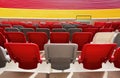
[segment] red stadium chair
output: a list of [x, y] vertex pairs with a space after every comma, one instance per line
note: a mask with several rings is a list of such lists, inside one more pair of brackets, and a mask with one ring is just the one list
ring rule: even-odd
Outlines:
[[55, 24], [53, 25], [52, 25], [49, 27], [52, 32], [53, 27], [54, 28], [62, 28], [62, 25], [57, 24], [59, 25]]
[[97, 27], [103, 28], [105, 24], [105, 22], [96, 22], [95, 21], [94, 26]]
[[4, 28], [9, 28], [13, 27], [9, 24], [2, 24], [0, 27], [1, 28], [6, 29]]
[[4, 44], [5, 42], [6, 44], [6, 39], [2, 33], [0, 31], [0, 46], [4, 47], [5, 49]]
[[120, 68], [120, 48], [116, 49], [116, 50], [113, 56], [111, 56], [110, 62], [112, 63], [113, 62], [115, 67], [118, 68]]
[[101, 28], [100, 27], [99, 32], [111, 32], [115, 29], [111, 28]]
[[26, 43], [26, 40], [24, 34], [21, 32], [6, 32], [6, 37], [8, 40], [8, 42], [19, 43]]
[[18, 62], [19, 66], [19, 68], [26, 69], [32, 69], [37, 68], [37, 64], [40, 63], [42, 63], [42, 61], [40, 57], [39, 48], [36, 44], [28, 43], [6, 43], [5, 46], [7, 50], [9, 55], [10, 55], [10, 57], [14, 62]]
[[94, 69], [98, 69], [102, 67], [102, 63], [108, 61], [106, 60], [110, 59], [111, 56], [113, 52], [116, 47], [116, 44], [86, 44], [83, 48], [81, 54], [78, 59], [79, 64], [80, 63], [83, 63], [83, 66], [84, 68], [93, 70]]
[[70, 35], [69, 32], [51, 32], [50, 37], [50, 42], [53, 43], [69, 43], [69, 39]]
[[47, 35], [49, 39], [50, 37], [50, 30], [47, 28], [36, 28], [36, 32], [45, 32]]
[[85, 28], [84, 27], [83, 32], [92, 32], [94, 36], [99, 30], [99, 28]]
[[93, 37], [92, 38], [93, 34], [90, 32], [75, 32], [72, 37], [72, 43], [74, 43], [78, 44], [78, 50], [81, 51], [84, 45], [91, 42]]
[[4, 35], [5, 35], [5, 32], [3, 28], [0, 28], [0, 32]]
[[44, 50], [44, 45], [48, 42], [48, 38], [46, 33], [44, 32], [29, 32], [28, 34], [27, 32], [28, 42], [30, 42], [34, 43], [38, 45], [40, 50]]

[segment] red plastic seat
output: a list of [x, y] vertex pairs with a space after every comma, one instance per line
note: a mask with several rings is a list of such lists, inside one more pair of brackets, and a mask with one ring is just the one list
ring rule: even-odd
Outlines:
[[111, 32], [115, 29], [111, 28], [101, 28], [100, 27], [99, 32]]
[[105, 22], [96, 22], [95, 21], [94, 26], [97, 27], [103, 28], [105, 24]]
[[26, 43], [26, 39], [23, 33], [21, 32], [6, 32], [6, 37], [8, 40], [8, 42], [19, 43]]
[[3, 28], [0, 28], [0, 32], [4, 35], [5, 35], [5, 32]]
[[111, 28], [115, 29], [113, 30], [120, 29], [120, 22], [112, 22], [112, 24]]
[[37, 68], [37, 64], [40, 63], [42, 63], [42, 61], [40, 57], [39, 48], [36, 44], [30, 43], [6, 43], [5, 46], [8, 52], [8, 54], [9, 54], [11, 59], [15, 61], [13, 62], [18, 62], [19, 66], [19, 68], [26, 69], [32, 69]]
[[2, 20], [1, 23], [2, 24], [11, 24], [11, 21]]
[[36, 28], [35, 25], [34, 27], [32, 23], [27, 23], [29, 24], [24, 25], [24, 28], [30, 28], [34, 29], [35, 32]]
[[98, 69], [102, 67], [102, 63], [108, 61], [106, 60], [110, 59], [111, 56], [113, 52], [116, 47], [116, 44], [88, 44], [84, 45], [84, 46], [82, 50], [81, 54], [78, 59], [79, 64], [80, 63], [83, 63], [83, 67], [87, 69], [92, 69], [90, 70], [94, 69]]
[[6, 44], [6, 39], [2, 33], [0, 31], [0, 46], [4, 47], [5, 49], [4, 44], [5, 42]]
[[13, 27], [9, 24], [2, 24], [0, 27], [1, 28], [6, 29], [4, 28], [9, 28]]
[[48, 42], [48, 38], [46, 33], [44, 32], [31, 32], [27, 33], [28, 38], [28, 42], [30, 42], [34, 43], [38, 45], [40, 50], [44, 50], [44, 45]]
[[110, 61], [111, 62], [113, 62], [115, 67], [118, 68], [120, 68], [120, 47], [118, 48], [117, 48], [113, 56], [111, 56]]
[[90, 32], [75, 32], [72, 37], [72, 43], [74, 43], [78, 44], [78, 50], [81, 51], [84, 45], [91, 42], [93, 37], [92, 38], [93, 34]]
[[112, 23], [110, 22], [106, 22], [104, 26], [102, 27], [105, 28], [111, 28], [112, 27]]
[[85, 28], [84, 27], [83, 32], [92, 32], [94, 36], [99, 30], [99, 28]]
[[39, 28], [48, 28], [49, 30], [49, 26], [45, 24], [40, 24]]
[[69, 43], [69, 39], [70, 35], [69, 32], [51, 32], [50, 37], [50, 42], [53, 43]]
[[85, 28], [89, 28], [87, 27], [89, 26], [85, 25], [80, 26], [82, 25], [78, 26], [77, 28], [81, 28], [83, 31]]
[[62, 28], [62, 25], [57, 24], [59, 25], [55, 24], [53, 26], [52, 24], [49, 28], [51, 32], [53, 28]]

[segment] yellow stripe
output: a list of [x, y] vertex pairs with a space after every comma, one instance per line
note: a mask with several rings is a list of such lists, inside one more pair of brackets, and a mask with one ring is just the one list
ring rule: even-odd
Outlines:
[[118, 9], [100, 9], [84, 10], [56, 10], [40, 9], [22, 9], [6, 8], [0, 8], [0, 17], [13, 18], [15, 17], [20, 18], [76, 18], [76, 15], [91, 15], [93, 19], [94, 18], [120, 18], [120, 8]]

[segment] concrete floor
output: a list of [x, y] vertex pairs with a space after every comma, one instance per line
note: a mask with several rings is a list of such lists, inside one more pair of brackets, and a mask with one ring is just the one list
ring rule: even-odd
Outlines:
[[[116, 68], [115, 68], [113, 64], [108, 62], [105, 65], [104, 62], [101, 69], [94, 70], [90, 70], [84, 69], [82, 64], [78, 64], [77, 60], [74, 64], [72, 64], [70, 65], [70, 69], [65, 70], [63, 71], [59, 70], [51, 69], [51, 65], [50, 64], [46, 64], [46, 62], [41, 63], [43, 64], [38, 64], [38, 67], [35, 69], [30, 70], [26, 70], [18, 68], [18, 64], [13, 62], [13, 61], [9, 63], [8, 62], [5, 68], [0, 68], [0, 78], [21, 78], [22, 75], [22, 78], [46, 78], [50, 77], [48, 78], [60, 78], [58, 77], [63, 78], [119, 78], [120, 74], [120, 69]], [[8, 71], [10, 72], [7, 72]]]

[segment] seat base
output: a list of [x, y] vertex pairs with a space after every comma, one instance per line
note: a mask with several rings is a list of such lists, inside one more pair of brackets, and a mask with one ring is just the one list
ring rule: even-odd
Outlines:
[[86, 65], [84, 62], [83, 66], [85, 69], [89, 69], [92, 70], [102, 68], [102, 64], [90, 64], [86, 63]]
[[27, 62], [21, 62], [23, 63], [19, 63], [19, 68], [26, 69], [33, 69], [37, 68], [37, 63], [33, 62], [29, 62], [25, 63]]

